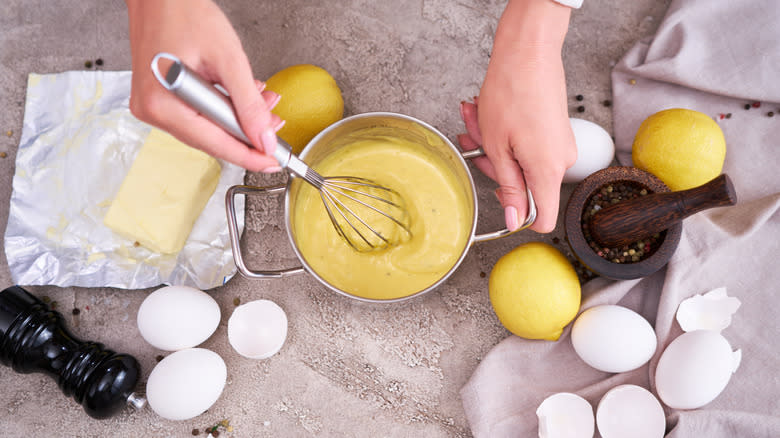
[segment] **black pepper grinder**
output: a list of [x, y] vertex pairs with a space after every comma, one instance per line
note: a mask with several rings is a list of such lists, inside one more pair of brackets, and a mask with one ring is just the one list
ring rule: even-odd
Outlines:
[[62, 314], [51, 309], [43, 302], [19, 286], [12, 286], [0, 292], [0, 362], [20, 373], [42, 372], [54, 378], [65, 395], [73, 397], [91, 417], [99, 419], [107, 418], [119, 412], [128, 404], [140, 409], [145, 403], [144, 399], [135, 395], [133, 391], [140, 376], [140, 366], [134, 357], [109, 350], [99, 343], [82, 341], [76, 338], [65, 328]]

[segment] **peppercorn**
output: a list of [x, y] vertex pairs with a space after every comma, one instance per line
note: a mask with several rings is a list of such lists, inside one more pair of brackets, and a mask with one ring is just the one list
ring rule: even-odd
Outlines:
[[90, 69], [88, 68], [92, 68], [92, 61], [89, 61], [89, 60], [84, 63], [85, 68]]
[[774, 116], [774, 112], [771, 111], [767, 113], [768, 118], [769, 117], [773, 117]]
[[584, 98], [584, 96], [580, 94], [576, 95], [575, 97], [577, 101], [582, 101]]
[[584, 112], [585, 111], [585, 107], [581, 105], [577, 107], [577, 111], [580, 113]]
[[732, 115], [732, 113], [727, 113], [726, 116], [727, 119], [730, 119]]
[[98, 66], [102, 66], [104, 62], [102, 58], [98, 58], [97, 60], [96, 58], [95, 64]]
[[610, 107], [612, 104], [613, 103], [609, 100], [605, 100], [602, 102], [603, 106], [608, 107]]
[[200, 433], [199, 429], [194, 428], [191, 433], [192, 433], [193, 436], [198, 436]]
[[80, 309], [76, 308], [75, 307], [72, 311], [72, 315], [76, 316], [80, 314]]
[[584, 237], [588, 245], [598, 256], [614, 263], [634, 263], [642, 260], [652, 254], [651, 245], [657, 246], [662, 237], [660, 232], [648, 239], [635, 242], [630, 245], [619, 248], [608, 248], [599, 246], [591, 237], [588, 220], [604, 207], [648, 194], [649, 192], [647, 188], [639, 184], [628, 182], [617, 182], [612, 184], [608, 184], [600, 188], [586, 203], [581, 223]]
[[164, 358], [164, 356], [162, 355], [157, 355], [156, 357], [156, 361], [159, 362], [163, 360]]
[[487, 274], [484, 272], [480, 272], [479, 276], [481, 277], [479, 278], [485, 278]]
[[234, 306], [239, 306], [240, 304], [240, 298], [236, 297], [237, 298], [234, 298], [233, 302]]
[[745, 104], [744, 107], [745, 110], [749, 110], [751, 106], [749, 105], [751, 104]]

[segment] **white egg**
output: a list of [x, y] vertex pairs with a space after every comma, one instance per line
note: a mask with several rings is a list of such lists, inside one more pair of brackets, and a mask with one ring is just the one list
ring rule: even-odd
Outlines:
[[673, 340], [662, 354], [657, 365], [655, 377], [656, 389], [661, 399], [667, 406], [677, 409], [695, 409], [710, 403], [724, 390], [741, 359], [741, 350], [732, 351], [730, 344], [719, 332], [708, 330], [698, 330], [685, 333]]
[[536, 412], [539, 423], [539, 438], [592, 438], [595, 430], [595, 424], [592, 405], [583, 398], [573, 393], [557, 393], [546, 398], [539, 406]]
[[225, 363], [218, 354], [209, 350], [198, 348], [179, 350], [167, 356], [155, 366], [148, 378], [146, 389], [147, 400], [153, 411], [162, 417], [171, 420], [186, 420], [197, 416], [209, 409], [219, 399], [226, 382], [227, 372]]
[[210, 337], [216, 329], [220, 320], [220, 310], [216, 301], [209, 295], [202, 291], [190, 287], [180, 286], [167, 286], [157, 290], [146, 297], [139, 308], [137, 316], [137, 323], [140, 334], [149, 344], [161, 350], [174, 351], [197, 346]]
[[273, 302], [268, 300], [257, 300], [242, 305], [235, 308], [228, 322], [228, 340], [232, 347], [242, 356], [253, 359], [266, 359], [279, 351], [286, 340], [288, 325], [287, 317], [283, 309]]
[[598, 430], [602, 438], [660, 438], [664, 436], [666, 427], [665, 416], [662, 406], [652, 393], [639, 386], [626, 384], [611, 389], [603, 396], [597, 408], [596, 419]]
[[617, 373], [629, 371], [637, 368], [647, 363], [656, 350], [657, 340], [654, 330], [648, 322], [639, 314], [622, 306], [612, 305], [601, 305], [585, 310], [574, 322], [571, 332], [572, 345], [575, 351], [583, 361], [592, 367], [605, 372]]
[[571, 127], [574, 135], [578, 154], [575, 164], [564, 173], [563, 183], [575, 183], [581, 181], [591, 174], [597, 171], [607, 167], [612, 163], [614, 157], [615, 149], [614, 143], [609, 133], [603, 128], [597, 124], [586, 120], [575, 118], [570, 118]]

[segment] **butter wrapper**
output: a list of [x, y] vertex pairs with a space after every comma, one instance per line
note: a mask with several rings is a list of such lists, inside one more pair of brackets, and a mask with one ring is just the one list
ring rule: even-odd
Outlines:
[[[103, 218], [151, 127], [133, 117], [128, 108], [131, 72], [73, 71], [56, 74], [29, 74], [24, 121], [16, 163], [8, 220], [4, 241], [6, 255], [14, 284], [139, 289], [153, 287], [163, 284], [189, 286], [204, 290], [222, 285], [236, 273], [231, 249], [224, 204], [225, 194], [230, 185], [243, 184], [245, 169], [220, 160], [221, 174], [217, 187], [195, 224], [182, 250], [176, 254], [166, 255], [155, 253], [116, 234], [103, 224]], [[244, 224], [244, 200], [239, 196], [236, 207], [240, 232]]]

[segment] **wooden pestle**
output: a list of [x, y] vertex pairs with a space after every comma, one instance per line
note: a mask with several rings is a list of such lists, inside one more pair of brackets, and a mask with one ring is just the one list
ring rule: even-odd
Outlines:
[[611, 248], [619, 248], [649, 237], [668, 228], [672, 225], [695, 213], [709, 208], [734, 205], [737, 201], [736, 193], [730, 178], [724, 173], [709, 182], [697, 187], [682, 191], [659, 193], [654, 193], [628, 200], [622, 201], [604, 208], [595, 213], [589, 221], [590, 236], [600, 245]]

